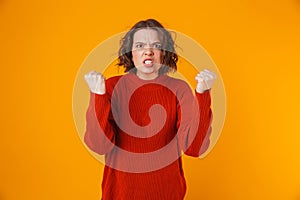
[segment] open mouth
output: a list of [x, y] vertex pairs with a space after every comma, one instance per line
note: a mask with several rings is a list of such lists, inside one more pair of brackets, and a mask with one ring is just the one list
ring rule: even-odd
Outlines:
[[153, 60], [151, 59], [145, 59], [143, 62], [145, 66], [149, 67], [153, 66]]

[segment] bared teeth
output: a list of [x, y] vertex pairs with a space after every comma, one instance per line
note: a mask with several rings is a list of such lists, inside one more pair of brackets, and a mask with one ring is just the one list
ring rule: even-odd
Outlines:
[[147, 60], [146, 59], [145, 64], [151, 64], [153, 62], [151, 60]]

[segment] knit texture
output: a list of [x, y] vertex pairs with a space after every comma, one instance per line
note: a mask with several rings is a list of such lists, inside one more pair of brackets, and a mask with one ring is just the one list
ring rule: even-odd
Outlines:
[[210, 92], [206, 91], [202, 94], [197, 93], [193, 94], [189, 87], [184, 81], [163, 75], [153, 80], [141, 80], [133, 73], [109, 78], [106, 82], [106, 93], [102, 95], [90, 93], [90, 101], [86, 116], [86, 132], [84, 138], [86, 145], [93, 151], [99, 154], [104, 154], [106, 163], [103, 176], [102, 189], [102, 200], [183, 200], [186, 192], [186, 183], [183, 171], [181, 158], [182, 152], [190, 156], [197, 157], [208, 148], [212, 117]]

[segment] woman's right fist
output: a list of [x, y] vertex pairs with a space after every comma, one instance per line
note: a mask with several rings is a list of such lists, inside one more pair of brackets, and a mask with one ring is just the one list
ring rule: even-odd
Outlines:
[[106, 91], [105, 86], [105, 78], [102, 74], [95, 71], [90, 71], [92, 72], [86, 73], [84, 77], [87, 83], [89, 88], [90, 88], [91, 92], [98, 94], [105, 94]]

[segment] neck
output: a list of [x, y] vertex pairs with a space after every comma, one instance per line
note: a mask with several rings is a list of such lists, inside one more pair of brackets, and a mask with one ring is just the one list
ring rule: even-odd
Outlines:
[[148, 76], [143, 74], [141, 74], [137, 72], [136, 73], [136, 74], [140, 79], [145, 80], [153, 80], [157, 78], [158, 77], [158, 73], [156, 74], [152, 74]]

